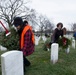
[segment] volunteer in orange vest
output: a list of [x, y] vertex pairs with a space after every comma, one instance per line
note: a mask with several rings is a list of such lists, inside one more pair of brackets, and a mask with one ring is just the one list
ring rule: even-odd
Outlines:
[[26, 56], [30, 55], [34, 52], [34, 48], [35, 44], [33, 43], [35, 43], [34, 34], [31, 27], [26, 20], [25, 22], [24, 20], [24, 23], [21, 17], [15, 17], [14, 19], [14, 23], [13, 23], [17, 29], [18, 31], [18, 33], [20, 37], [20, 49], [23, 53], [24, 66], [24, 70], [25, 70], [25, 66], [30, 66], [31, 63], [30, 63], [26, 57]]

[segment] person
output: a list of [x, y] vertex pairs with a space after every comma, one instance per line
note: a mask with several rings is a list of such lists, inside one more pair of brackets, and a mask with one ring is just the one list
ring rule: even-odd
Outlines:
[[63, 35], [65, 36], [67, 31], [68, 30], [64, 27], [62, 30], [63, 30]]
[[58, 43], [58, 40], [60, 36], [63, 37], [63, 30], [62, 29], [63, 25], [60, 21], [57, 25], [57, 29], [56, 27], [51, 37], [51, 43]]
[[76, 41], [76, 30], [73, 35], [73, 36]]
[[65, 27], [61, 30], [63, 30], [63, 36], [62, 40], [64, 47], [67, 43], [67, 36], [66, 35], [67, 29]]
[[34, 38], [34, 34], [32, 30], [32, 28], [25, 19], [24, 23], [21, 17], [15, 17], [14, 20], [13, 24], [14, 24], [17, 29], [19, 35], [20, 37], [20, 41], [19, 39], [20, 43], [20, 49], [23, 53], [23, 59], [24, 67], [24, 71], [26, 71], [25, 67], [28, 66], [30, 66], [31, 63], [30, 62], [26, 57], [26, 56], [30, 55], [34, 52], [34, 48], [35, 44], [34, 45], [35, 41]]

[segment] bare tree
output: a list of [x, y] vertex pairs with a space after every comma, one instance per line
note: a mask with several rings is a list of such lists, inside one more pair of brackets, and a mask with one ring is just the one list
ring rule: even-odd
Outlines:
[[[39, 26], [39, 28], [42, 28], [40, 30], [43, 31], [46, 28], [44, 27], [46, 23], [48, 23], [48, 22], [45, 23], [46, 19], [44, 16], [40, 15], [39, 17], [37, 16], [38, 14], [34, 9], [30, 9], [30, 8], [26, 7], [26, 5], [30, 1], [26, 0], [26, 2], [24, 3], [24, 0], [0, 0], [0, 19], [4, 20], [9, 25], [9, 28], [12, 25], [14, 17], [16, 17], [16, 16], [21, 16], [23, 18], [29, 21], [31, 24], [34, 30], [36, 28], [36, 25], [38, 27]], [[49, 24], [46, 24], [49, 25]], [[49, 22], [50, 23], [50, 22]]]
[[46, 20], [44, 22], [45, 26], [44, 29], [45, 27], [45, 32], [49, 33], [53, 30], [54, 26], [54, 25], [46, 16]]
[[40, 15], [39, 18], [39, 26], [41, 33], [42, 36], [42, 32], [46, 31], [51, 32], [54, 26], [52, 22], [46, 17], [42, 15]]
[[19, 16], [25, 13], [27, 9], [27, 7], [25, 5], [27, 2], [24, 3], [24, 0], [0, 0], [0, 19], [4, 20], [9, 26], [11, 26], [13, 21], [13, 19], [15, 16]]
[[28, 22], [29, 20], [29, 22], [33, 28], [33, 31], [38, 24], [37, 19], [37, 15], [38, 13], [34, 10], [36, 9], [29, 9], [29, 7], [27, 13], [24, 17], [23, 15], [23, 19], [26, 19]]
[[38, 20], [39, 24], [39, 27], [41, 32], [43, 32], [44, 31], [45, 23], [44, 23], [46, 19], [43, 15], [40, 15], [39, 18], [39, 22]]
[[71, 29], [74, 31], [76, 31], [76, 23], [72, 23], [71, 25]]

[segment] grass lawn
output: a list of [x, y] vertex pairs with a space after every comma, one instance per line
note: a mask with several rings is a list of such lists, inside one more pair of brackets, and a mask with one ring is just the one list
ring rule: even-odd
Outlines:
[[[50, 51], [44, 51], [42, 47], [43, 46], [43, 42], [41, 40], [40, 43], [38, 46], [35, 46], [35, 52], [31, 55], [27, 57], [30, 61], [31, 62], [31, 66], [26, 68], [26, 75], [76, 75], [76, 50], [72, 49], [71, 47], [70, 52], [69, 54], [66, 54], [64, 50], [60, 50], [59, 53], [59, 59], [57, 63], [56, 64], [52, 64], [50, 60]], [[1, 66], [0, 69], [0, 75], [2, 75], [1, 72]], [[2, 53], [4, 52], [0, 52], [0, 56]]]

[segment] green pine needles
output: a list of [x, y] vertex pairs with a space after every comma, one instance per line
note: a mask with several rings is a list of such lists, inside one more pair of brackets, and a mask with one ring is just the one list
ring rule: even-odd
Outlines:
[[5, 36], [5, 32], [2, 32], [0, 35], [0, 45], [4, 46], [5, 47], [9, 50], [18, 50], [19, 48], [19, 37], [15, 29], [13, 28], [10, 29], [11, 34], [7, 36]]

